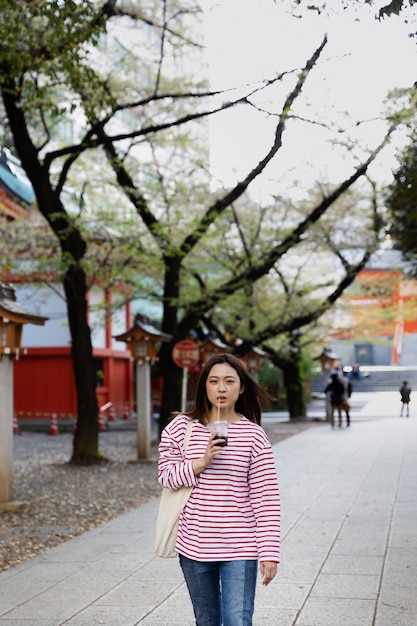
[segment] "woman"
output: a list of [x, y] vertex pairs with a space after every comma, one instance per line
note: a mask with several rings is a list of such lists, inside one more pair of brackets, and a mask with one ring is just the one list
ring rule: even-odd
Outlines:
[[[173, 489], [186, 485], [194, 488], [180, 516], [176, 548], [194, 610], [197, 626], [251, 626], [253, 614], [258, 561], [263, 584], [267, 586], [276, 575], [279, 557], [280, 508], [277, 476], [270, 442], [260, 425], [262, 406], [267, 404], [269, 397], [248, 374], [239, 359], [227, 353], [213, 356], [203, 368], [197, 387], [194, 409], [186, 414], [177, 414], [163, 432], [159, 448], [158, 478], [161, 485]], [[215, 439], [217, 433], [210, 434], [207, 424], [220, 420], [228, 421], [227, 444], [224, 448], [224, 439]], [[193, 419], [192, 432], [185, 455], [183, 444], [188, 419]]]

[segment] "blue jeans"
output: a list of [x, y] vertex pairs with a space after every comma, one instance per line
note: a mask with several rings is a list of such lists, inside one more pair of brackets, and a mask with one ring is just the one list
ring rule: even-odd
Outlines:
[[203, 562], [190, 559], [179, 554], [180, 563], [193, 606], [197, 626], [251, 626], [254, 609], [255, 593], [258, 564], [257, 560], [240, 560], [209, 562]]

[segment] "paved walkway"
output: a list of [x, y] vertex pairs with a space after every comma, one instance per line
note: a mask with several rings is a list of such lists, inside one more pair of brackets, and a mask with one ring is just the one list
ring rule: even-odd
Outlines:
[[[283, 523], [283, 555], [277, 578], [266, 588], [258, 587], [254, 626], [417, 626], [417, 416], [398, 418], [398, 394], [386, 392], [368, 396], [352, 412], [352, 428], [332, 430], [327, 423], [311, 428], [274, 446], [282, 491]], [[165, 560], [154, 557], [152, 550], [157, 501], [153, 501], [0, 575], [0, 626], [94, 626], [101, 623], [110, 626], [185, 626], [194, 624], [192, 610], [176, 558]]]

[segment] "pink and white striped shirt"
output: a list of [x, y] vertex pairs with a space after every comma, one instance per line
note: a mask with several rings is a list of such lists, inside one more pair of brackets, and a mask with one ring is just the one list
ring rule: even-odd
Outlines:
[[180, 516], [176, 550], [189, 558], [201, 561], [215, 561], [239, 559], [258, 559], [262, 561], [279, 562], [280, 514], [280, 505], [277, 475], [271, 445], [263, 429], [242, 416], [239, 421], [229, 424], [227, 445], [201, 474], [195, 475], [192, 468], [192, 461], [204, 455], [210, 434], [208, 429], [197, 421], [193, 422], [192, 431], [185, 456], [183, 443], [188, 417], [178, 414], [163, 431], [159, 447], [158, 480], [163, 487], [176, 489], [184, 485], [195, 486]]

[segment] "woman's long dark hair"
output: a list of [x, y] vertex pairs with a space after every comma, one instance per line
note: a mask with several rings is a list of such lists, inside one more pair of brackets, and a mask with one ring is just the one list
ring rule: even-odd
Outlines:
[[206, 382], [210, 372], [214, 365], [219, 364], [226, 364], [232, 367], [237, 373], [244, 390], [240, 395], [235, 405], [236, 412], [241, 414], [251, 421], [261, 425], [261, 420], [262, 408], [269, 408], [272, 399], [266, 390], [262, 389], [252, 377], [248, 373], [238, 358], [229, 353], [223, 353], [215, 355], [209, 359], [203, 368], [198, 381], [195, 398], [194, 408], [186, 413], [191, 419], [197, 419], [203, 424], [205, 424], [209, 415], [212, 405], [208, 400], [206, 388]]

